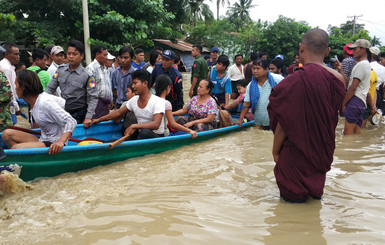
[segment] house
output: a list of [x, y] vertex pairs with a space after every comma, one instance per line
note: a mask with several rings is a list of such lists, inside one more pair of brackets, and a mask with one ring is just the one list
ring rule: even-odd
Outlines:
[[[180, 55], [181, 59], [184, 69], [180, 69], [180, 71], [186, 71], [191, 72], [191, 69], [194, 62], [194, 59], [191, 54], [193, 44], [184, 41], [179, 39], [175, 43], [169, 40], [161, 39], [153, 39], [155, 46], [157, 46], [162, 47], [165, 51], [165, 49], [169, 49], [172, 50]], [[203, 46], [203, 50], [202, 55], [211, 53], [210, 52], [210, 50], [204, 47]]]

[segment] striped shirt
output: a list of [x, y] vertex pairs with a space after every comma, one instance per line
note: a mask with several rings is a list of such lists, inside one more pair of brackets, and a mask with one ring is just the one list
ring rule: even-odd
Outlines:
[[99, 98], [105, 98], [110, 97], [108, 98], [113, 99], [112, 92], [110, 81], [110, 75], [107, 68], [103, 65], [101, 65], [95, 58], [94, 61], [89, 64], [86, 69], [86, 70], [90, 72], [95, 79], [96, 83], [96, 88], [98, 89], [99, 93]]
[[[269, 117], [267, 110], [267, 106], [269, 102], [269, 97], [272, 89], [270, 84], [267, 79], [263, 85], [263, 86], [258, 85], [260, 95], [256, 108], [254, 116], [255, 123], [256, 125], [267, 126], [270, 124]], [[246, 92], [244, 99], [245, 102], [251, 102], [250, 95], [250, 83], [247, 87]]]

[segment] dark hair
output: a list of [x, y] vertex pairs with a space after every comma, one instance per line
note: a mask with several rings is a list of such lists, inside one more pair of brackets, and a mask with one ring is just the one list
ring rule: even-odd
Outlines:
[[83, 43], [77, 40], [71, 40], [68, 45], [68, 47], [72, 47], [74, 48], [82, 55], [84, 54], [85, 48]]
[[205, 60], [210, 59], [210, 55], [205, 55], [204, 58]]
[[140, 48], [138, 48], [135, 50], [135, 54], [144, 53], [144, 50]]
[[37, 58], [42, 59], [45, 57], [43, 56], [47, 56], [48, 59], [49, 55], [45, 50], [44, 50], [40, 48], [36, 48], [34, 51], [33, 49], [32, 56], [33, 61], [36, 61]]
[[296, 52], [293, 57], [295, 59], [296, 56], [299, 56], [299, 54], [300, 53]]
[[157, 76], [157, 77], [155, 81], [155, 87], [156, 95], [159, 96], [160, 96], [162, 92], [166, 89], [167, 89], [168, 86], [172, 86], [172, 82], [169, 76], [165, 74], [164, 74]]
[[119, 51], [119, 56], [122, 56], [122, 54], [128, 52], [131, 58], [132, 59], [133, 59], [134, 53], [131, 47], [123, 46], [125, 47], [122, 47]]
[[18, 48], [18, 47], [17, 45], [13, 43], [12, 43], [7, 42], [3, 43], [2, 47], [4, 48], [6, 53], [12, 53], [12, 49], [13, 47]]
[[137, 79], [141, 81], [142, 83], [147, 82], [148, 89], [149, 88], [151, 88], [151, 75], [148, 71], [144, 70], [137, 70], [133, 73], [132, 74], [132, 80]]
[[264, 68], [262, 69], [268, 69], [269, 65], [269, 62], [265, 59], [261, 59], [261, 58], [257, 60], [254, 60], [253, 63], [253, 67], [254, 65], [256, 66], [260, 66]]
[[280, 58], [276, 58], [278, 59], [273, 59], [275, 60], [271, 61], [271, 64], [275, 65], [277, 68], [277, 69], [281, 69], [281, 73], [284, 65], [284, 63]]
[[161, 55], [157, 50], [153, 50], [150, 54], [150, 58], [149, 61], [151, 65], [155, 65], [156, 61], [156, 59], [157, 59], [159, 55]]
[[237, 82], [237, 86], [246, 87], [248, 86], [249, 82], [244, 79], [242, 79]]
[[17, 80], [19, 84], [20, 88], [24, 88], [23, 95], [22, 93], [23, 98], [27, 97], [28, 96], [35, 96], [40, 94], [43, 93], [43, 87], [41, 83], [39, 78], [35, 72], [28, 70], [22, 70], [16, 72]]
[[220, 63], [226, 67], [227, 69], [228, 67], [230, 63], [230, 62], [227, 55], [220, 55], [217, 60], [218, 65]]
[[379, 54], [380, 57], [385, 58], [385, 52], [383, 52]]
[[250, 55], [250, 61], [254, 61], [254, 60], [258, 59], [258, 53], [254, 52], [253, 51]]
[[50, 45], [46, 46], [44, 50], [49, 54], [51, 54], [51, 51], [54, 46], [55, 45]]
[[263, 58], [261, 57], [268, 54], [266, 52], [262, 52], [259, 54], [259, 58]]
[[211, 93], [211, 92], [214, 87], [214, 85], [212, 81], [204, 79], [203, 78], [200, 82], [204, 81], [208, 82], [207, 87], [209, 89], [209, 93]]
[[236, 59], [236, 58], [240, 56], [241, 57], [243, 58], [243, 55], [241, 54], [236, 54], [234, 58], [235, 61]]
[[198, 49], [201, 54], [202, 52], [202, 46], [198, 44], [194, 44], [193, 47], [194, 49], [194, 47]]
[[95, 57], [97, 53], [101, 53], [103, 51], [108, 49], [103, 45], [96, 45], [93, 49], [93, 54]]
[[155, 46], [153, 49], [153, 51], [163, 51], [163, 48], [159, 46]]
[[175, 53], [174, 64], [177, 64], [181, 59], [180, 54], [179, 53]]
[[127, 89], [130, 89], [132, 93], [133, 90], [132, 85], [132, 84], [133, 83], [131, 83], [127, 85]]

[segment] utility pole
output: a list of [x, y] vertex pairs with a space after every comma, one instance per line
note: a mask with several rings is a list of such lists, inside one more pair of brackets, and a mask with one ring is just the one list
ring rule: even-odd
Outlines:
[[88, 9], [88, 5], [87, 0], [82, 0], [83, 14], [83, 21], [84, 37], [85, 53], [86, 63], [87, 65], [91, 63], [91, 54], [90, 45], [88, 44], [88, 40], [90, 37], [89, 24]]
[[360, 16], [353, 15], [355, 16], [347, 16], [347, 18], [353, 18], [353, 36], [355, 33], [356, 19], [363, 16], [364, 15], [358, 15]]

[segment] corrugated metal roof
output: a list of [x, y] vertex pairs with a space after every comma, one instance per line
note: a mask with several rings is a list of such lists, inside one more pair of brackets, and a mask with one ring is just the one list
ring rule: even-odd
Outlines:
[[[174, 43], [169, 40], [161, 39], [154, 39], [152, 40], [168, 46], [174, 49], [184, 52], [191, 52], [193, 44], [186, 42], [182, 40], [177, 40], [177, 43]], [[204, 47], [203, 48], [203, 52], [209, 52], [210, 50]]]

